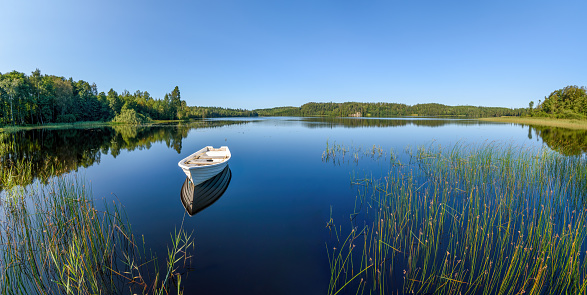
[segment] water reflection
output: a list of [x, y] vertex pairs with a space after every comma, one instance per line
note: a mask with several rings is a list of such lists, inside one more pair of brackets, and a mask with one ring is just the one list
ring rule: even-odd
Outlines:
[[319, 118], [303, 118], [302, 122], [305, 127], [312, 128], [323, 128], [344, 127], [348, 128], [365, 127], [397, 127], [410, 126], [433, 127], [439, 127], [449, 125], [460, 125], [464, 126], [485, 125], [495, 124], [490, 122], [468, 119], [449, 119], [451, 120], [435, 118], [323, 118]]
[[[426, 118], [411, 118], [407, 117], [405, 118], [302, 118], [302, 124], [308, 128], [327, 128], [342, 127], [347, 128], [370, 127], [402, 127], [407, 126], [430, 127], [455, 126], [469, 126], [492, 125], [496, 123], [470, 119], [452, 119]], [[587, 130], [577, 130], [564, 128], [540, 126], [529, 126], [528, 134], [528, 138], [532, 139], [534, 134], [537, 140], [541, 139], [549, 148], [566, 156], [587, 154]]]
[[192, 216], [213, 204], [215, 202], [224, 194], [231, 180], [232, 173], [227, 165], [224, 170], [215, 176], [206, 181], [195, 186], [193, 184], [187, 177], [182, 186], [181, 191], [181, 201], [187, 213]]
[[551, 149], [560, 152], [560, 153], [568, 156], [575, 155], [581, 155], [587, 153], [587, 130], [576, 130], [564, 128], [537, 126], [529, 126], [529, 131], [528, 135], [529, 139], [532, 139], [532, 130], [536, 136], [540, 137], [545, 144]]
[[[14, 184], [28, 185], [35, 179], [44, 179], [51, 175], [59, 175], [73, 171], [77, 171], [78, 167], [88, 167], [100, 162], [102, 155], [110, 154], [115, 158], [123, 151], [150, 149], [153, 143], [164, 142], [168, 148], [172, 148], [179, 154], [182, 149], [182, 140], [187, 137], [189, 130], [203, 128], [213, 128], [236, 124], [243, 124], [247, 122], [231, 121], [196, 121], [198, 122], [163, 125], [138, 126], [126, 125], [122, 126], [60, 129], [38, 129], [22, 131], [0, 133], [0, 174], [11, 172], [16, 173], [21, 173], [22, 167], [21, 163], [30, 163], [29, 175], [22, 177], [23, 181]], [[6, 184], [0, 182], [0, 192]]]
[[[182, 149], [182, 143], [191, 129], [212, 128], [238, 124], [247, 124], [263, 120], [258, 119], [245, 121], [230, 119], [228, 120], [205, 120], [188, 123], [142, 126], [82, 127], [63, 129], [40, 129], [0, 133], [0, 175], [10, 170], [22, 176], [19, 184], [27, 185], [36, 179], [45, 179], [48, 175], [61, 174], [75, 171], [80, 167], [88, 167], [101, 162], [101, 156], [109, 154], [116, 158], [123, 151], [150, 149], [153, 144], [162, 142], [168, 147], [180, 153]], [[396, 127], [410, 126], [425, 127], [460, 126], [479, 126], [491, 125], [495, 123], [468, 119], [414, 118], [277, 118], [265, 119], [273, 125], [293, 125], [301, 124], [305, 128], [315, 129], [319, 128]], [[552, 127], [530, 126], [528, 136], [544, 142], [548, 147], [565, 155], [579, 155], [587, 153], [587, 130], [574, 130]], [[27, 173], [21, 173], [23, 168], [19, 163], [30, 163], [30, 168], [24, 169]], [[0, 192], [6, 184], [0, 182]]]

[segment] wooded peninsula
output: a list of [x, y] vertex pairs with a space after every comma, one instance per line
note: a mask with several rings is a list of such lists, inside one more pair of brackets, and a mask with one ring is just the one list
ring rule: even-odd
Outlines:
[[327, 102], [311, 102], [298, 107], [291, 106], [250, 110], [215, 107], [189, 106], [181, 98], [179, 87], [176, 87], [162, 99], [154, 98], [146, 91], [137, 90], [133, 94], [126, 90], [119, 93], [112, 89], [107, 92], [98, 92], [96, 84], [82, 80], [76, 81], [53, 75], [43, 75], [38, 68], [29, 75], [16, 71], [0, 74], [0, 126], [44, 125], [51, 123], [70, 123], [86, 121], [96, 121], [138, 124], [148, 123], [154, 120], [184, 120], [219, 117], [298, 116], [363, 117], [436, 116], [478, 118], [510, 116], [531, 116], [582, 119], [587, 118], [587, 97], [585, 87], [569, 86], [552, 93], [535, 107], [531, 101], [528, 108], [514, 108], [471, 106], [451, 106], [435, 103], [408, 105], [399, 103]]

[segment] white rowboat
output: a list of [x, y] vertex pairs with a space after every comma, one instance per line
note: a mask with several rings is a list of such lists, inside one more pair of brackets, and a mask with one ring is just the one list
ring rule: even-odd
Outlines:
[[194, 186], [195, 186], [213, 177], [223, 171], [231, 157], [230, 149], [226, 146], [218, 148], [214, 148], [211, 146], [207, 146], [180, 161], [178, 165], [192, 182]]

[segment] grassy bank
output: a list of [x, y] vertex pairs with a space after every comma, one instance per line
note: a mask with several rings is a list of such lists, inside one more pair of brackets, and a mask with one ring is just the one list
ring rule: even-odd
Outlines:
[[574, 129], [587, 129], [587, 121], [582, 120], [568, 119], [547, 118], [543, 117], [496, 117], [492, 118], [482, 118], [478, 120], [494, 122], [512, 123], [528, 125], [534, 125], [556, 127]]
[[0, 196], [0, 294], [181, 294], [181, 275], [178, 267], [189, 259], [187, 248], [193, 245], [192, 238], [181, 229], [173, 233], [167, 255], [159, 261], [159, 257], [151, 254], [145, 247], [144, 240], [136, 239], [120, 203], [106, 204], [103, 210], [98, 210], [94, 203], [90, 188], [86, 187], [86, 182], [74, 176], [54, 177], [45, 185], [37, 183], [24, 187], [5, 182], [20, 181], [9, 171], [3, 171], [2, 180], [7, 188]]
[[64, 123], [54, 123], [42, 125], [35, 125], [13, 126], [5, 126], [0, 128], [0, 132], [13, 132], [25, 130], [42, 129], [64, 129], [77, 128], [100, 127], [107, 126], [120, 125], [120, 123], [107, 122], [95, 121], [89, 122]]
[[[54, 123], [42, 125], [35, 125], [13, 126], [5, 126], [0, 128], [0, 132], [13, 132], [26, 130], [41, 129], [60, 129], [83, 128], [99, 127], [112, 126], [141, 126], [139, 125], [114, 122], [89, 121], [87, 122], [63, 123]], [[194, 121], [176, 120], [155, 120], [151, 123], [144, 124], [146, 125], [169, 124], [174, 123], [179, 123], [192, 122]]]
[[[487, 144], [480, 146], [457, 145], [448, 147], [432, 146], [409, 151], [407, 164], [393, 165], [385, 178], [374, 178], [369, 174], [364, 178], [355, 178], [351, 181], [358, 188], [357, 204], [350, 221], [336, 224], [333, 219], [328, 225], [335, 238], [327, 246], [331, 272], [328, 294], [587, 294], [587, 241], [587, 198], [587, 160], [583, 157], [567, 157], [543, 150], [523, 150], [518, 147]], [[341, 154], [335, 150], [329, 149], [324, 154]]]
[[189, 120], [153, 120], [152, 122], [138, 125], [136, 124], [131, 124], [116, 122], [105, 122], [99, 121], [68, 123], [54, 123], [42, 125], [35, 125], [13, 126], [5, 126], [0, 128], [0, 132], [13, 132], [26, 130], [43, 129], [63, 129], [86, 128], [93, 128], [111, 126], [152, 126], [161, 125], [176, 124], [185, 123], [187, 124], [197, 122], [203, 122], [202, 119], [193, 119]]

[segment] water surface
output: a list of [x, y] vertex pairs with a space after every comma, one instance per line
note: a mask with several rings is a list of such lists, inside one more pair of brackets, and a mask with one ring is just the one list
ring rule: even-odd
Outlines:
[[[497, 142], [522, 148], [544, 147], [569, 155], [583, 155], [587, 150], [586, 135], [578, 131], [458, 119], [415, 118], [377, 119], [352, 118], [256, 118], [252, 119], [207, 120], [189, 124], [160, 125], [153, 127], [133, 127], [129, 126], [56, 130], [35, 130], [0, 134], [0, 158], [6, 167], [21, 159], [30, 159], [35, 163], [32, 176], [39, 177], [47, 173], [46, 168], [57, 164], [60, 173], [77, 172], [91, 184], [95, 199], [117, 200], [124, 205], [136, 236], [144, 235], [147, 245], [164, 256], [171, 232], [182, 225], [189, 232], [193, 231], [195, 242], [192, 270], [183, 282], [190, 293], [211, 294], [273, 293], [280, 294], [325, 294], [330, 276], [325, 244], [332, 238], [326, 225], [331, 218], [338, 221], [348, 220], [353, 208], [358, 188], [350, 184], [351, 175], [384, 175], [390, 164], [368, 153], [375, 147], [389, 155], [393, 151], [400, 156], [407, 147], [435, 144], [446, 146], [457, 144], [478, 144]], [[206, 145], [218, 146], [227, 145], [231, 148], [230, 178], [222, 194], [212, 203], [190, 217], [180, 199], [185, 177], [176, 162]], [[322, 161], [322, 155], [327, 145], [353, 147], [361, 152], [362, 160], [356, 161], [350, 156], [342, 161]]]

